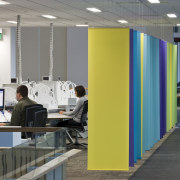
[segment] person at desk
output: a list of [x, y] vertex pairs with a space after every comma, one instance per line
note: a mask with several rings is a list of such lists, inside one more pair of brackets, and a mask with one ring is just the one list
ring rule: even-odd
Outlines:
[[67, 121], [62, 121], [57, 124], [58, 127], [65, 127], [67, 125], [79, 125], [83, 109], [84, 101], [88, 100], [87, 99], [85, 96], [86, 92], [85, 93], [85, 88], [82, 86], [76, 86], [75, 89], [75, 95], [79, 98], [75, 107], [73, 111], [69, 112], [61, 111], [58, 113], [61, 114], [71, 116], [72, 116], [72, 119], [66, 120]]
[[[18, 102], [14, 107], [11, 118], [11, 122], [7, 125], [12, 126], [21, 126], [23, 127], [25, 123], [24, 111], [23, 111], [25, 106], [34, 104], [38, 104], [36, 102], [28, 98], [28, 88], [24, 85], [19, 85], [21, 86], [17, 87], [16, 94], [16, 98]], [[6, 125], [6, 123], [0, 123], [0, 126], [2, 126]]]

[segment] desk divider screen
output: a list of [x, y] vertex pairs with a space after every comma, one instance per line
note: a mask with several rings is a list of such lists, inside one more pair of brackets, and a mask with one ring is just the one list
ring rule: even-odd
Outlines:
[[129, 170], [129, 29], [97, 28], [90, 28], [88, 32], [88, 72], [89, 96], [88, 131], [88, 170]]

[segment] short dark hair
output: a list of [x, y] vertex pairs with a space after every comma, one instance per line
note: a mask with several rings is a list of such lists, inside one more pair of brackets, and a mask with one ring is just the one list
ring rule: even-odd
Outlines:
[[19, 85], [21, 86], [17, 87], [16, 93], [20, 93], [22, 97], [27, 97], [28, 95], [28, 90], [27, 86], [23, 85]]
[[77, 93], [77, 97], [83, 97], [86, 93], [85, 89], [81, 84], [80, 86], [76, 86], [75, 89], [75, 90]]

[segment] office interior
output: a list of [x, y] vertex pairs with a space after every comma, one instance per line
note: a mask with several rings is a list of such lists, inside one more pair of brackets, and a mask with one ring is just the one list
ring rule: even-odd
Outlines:
[[[87, 170], [109, 170], [128, 171], [142, 158], [143, 154], [150, 150], [168, 133], [179, 124], [178, 89], [180, 78], [180, 58], [179, 54], [180, 48], [179, 40], [180, 34], [180, 18], [179, 12], [180, 4], [179, 0], [142, 0], [111, 0], [96, 1], [84, 0], [76, 1], [72, 0], [46, 1], [42, 0], [34, 1], [7, 0], [8, 4], [0, 6], [1, 37], [0, 44], [0, 87], [5, 89], [5, 96], [8, 87], [16, 89], [18, 85], [24, 84], [30, 87], [35, 86], [38, 95], [35, 99], [50, 111], [57, 113], [59, 108], [72, 109], [67, 105], [75, 106], [74, 100], [75, 94], [70, 90], [77, 85], [83, 85], [86, 89], [89, 104], [88, 113], [88, 125], [85, 136], [88, 144], [88, 159]], [[53, 97], [58, 103], [47, 103], [51, 101], [42, 98], [46, 95], [42, 88], [47, 88], [47, 91], [54, 93]], [[68, 84], [71, 95], [63, 95], [58, 90], [63, 86], [61, 82]], [[11, 94], [5, 101], [12, 107], [16, 103]], [[48, 19], [41, 16], [45, 14], [54, 15], [55, 19]], [[44, 78], [49, 76], [51, 63], [53, 63], [52, 78]], [[98, 12], [88, 11], [89, 7], [97, 8]], [[59, 100], [60, 96], [67, 99], [65, 103]], [[68, 97], [73, 101], [73, 105], [69, 104]], [[7, 21], [15, 21], [13, 25]], [[21, 60], [17, 58], [21, 53]], [[19, 51], [18, 40], [21, 46]], [[17, 63], [21, 61], [21, 67]], [[17, 24], [19, 14], [20, 20]], [[10, 82], [15, 79], [15, 83]]]

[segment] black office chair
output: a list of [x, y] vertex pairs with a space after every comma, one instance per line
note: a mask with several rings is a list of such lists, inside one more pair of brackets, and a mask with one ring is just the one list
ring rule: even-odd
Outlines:
[[[24, 107], [24, 111], [25, 121], [24, 127], [34, 127], [35, 115], [34, 117], [35, 112], [39, 111], [43, 109], [44, 109], [42, 105], [40, 104], [32, 104], [34, 105], [29, 105]], [[26, 132], [25, 134], [25, 138], [33, 137], [33, 133], [31, 132]]]
[[34, 120], [33, 127], [45, 127], [46, 126], [47, 116], [48, 116], [47, 109], [45, 108], [41, 108], [43, 109], [37, 109], [37, 111], [35, 111], [34, 116]]
[[67, 125], [66, 127], [70, 130], [74, 131], [75, 133], [75, 142], [69, 144], [68, 147], [75, 145], [76, 146], [82, 146], [86, 148], [87, 148], [87, 143], [79, 143], [78, 139], [78, 135], [81, 133], [85, 132], [85, 130], [84, 126], [87, 126], [87, 122], [85, 121], [87, 121], [88, 105], [88, 100], [84, 102], [83, 109], [81, 117], [81, 121], [80, 121], [79, 125]]
[[[37, 109], [34, 113], [34, 118], [33, 127], [46, 127], [47, 115], [48, 117], [47, 109], [45, 108], [40, 108], [42, 109]], [[32, 133], [32, 139], [36, 138], [34, 137], [37, 136], [41, 136], [45, 134], [45, 132], [34, 132], [36, 133]]]
[[25, 125], [23, 126], [28, 127], [32, 127], [34, 115], [34, 111], [38, 110], [36, 109], [41, 109], [44, 107], [40, 104], [35, 104], [31, 105], [25, 106], [24, 110], [25, 112]]

